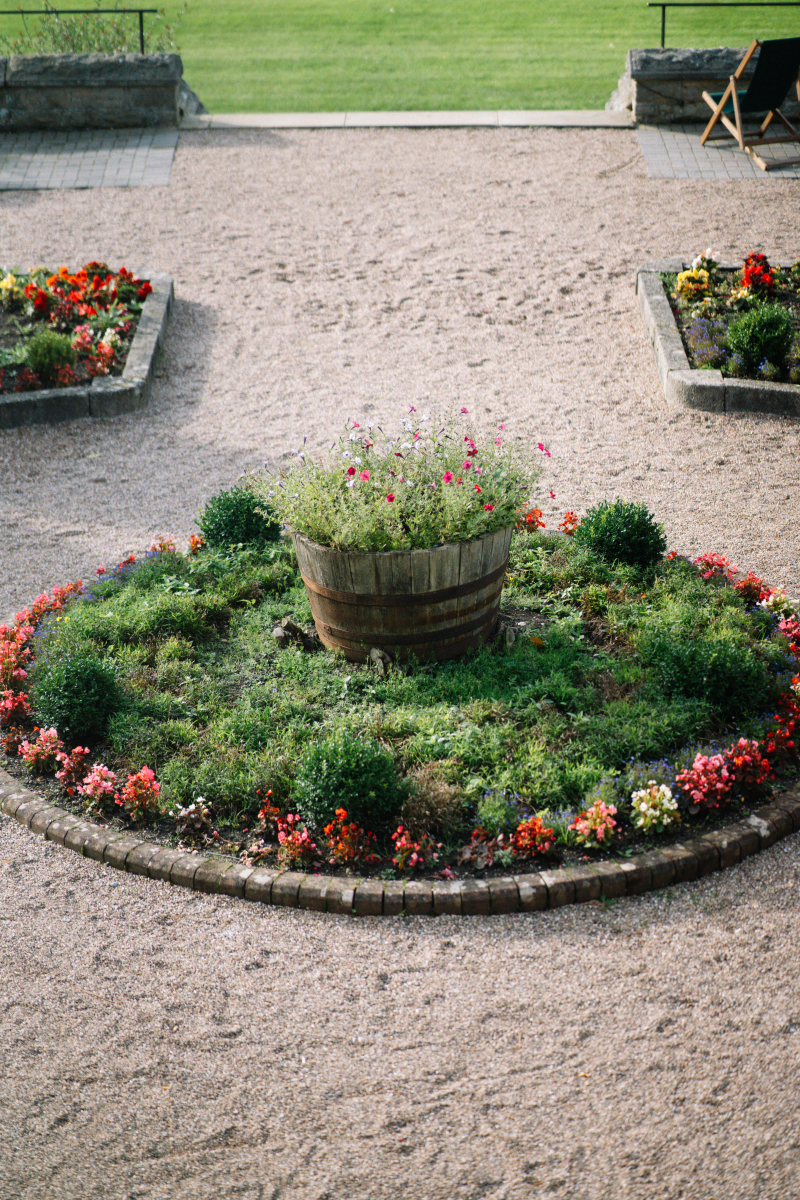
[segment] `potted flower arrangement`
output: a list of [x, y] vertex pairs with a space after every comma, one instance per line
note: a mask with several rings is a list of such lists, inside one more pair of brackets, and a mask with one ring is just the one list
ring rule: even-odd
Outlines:
[[342, 651], [349, 660], [363, 661], [375, 650], [399, 659], [438, 660], [459, 656], [484, 641], [495, 630], [513, 526], [530, 507], [537, 474], [533, 447], [507, 437], [503, 424], [490, 436], [480, 435], [462, 408], [459, 417], [443, 422], [417, 413], [413, 405], [395, 433], [353, 421], [328, 455], [318, 459], [300, 450], [279, 482], [265, 475], [260, 484], [265, 500], [290, 529], [318, 633], [325, 646]]

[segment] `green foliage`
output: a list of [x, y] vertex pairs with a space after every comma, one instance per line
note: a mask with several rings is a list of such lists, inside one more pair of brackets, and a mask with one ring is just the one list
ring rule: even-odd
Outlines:
[[587, 512], [574, 534], [575, 545], [587, 546], [610, 562], [620, 562], [645, 568], [652, 566], [662, 558], [666, 549], [666, 540], [663, 530], [643, 503], [632, 503], [618, 498], [611, 503], [604, 501]]
[[725, 718], [756, 712], [767, 702], [770, 683], [766, 667], [750, 647], [740, 641], [724, 640], [703, 637], [689, 640], [658, 639], [650, 648], [649, 657], [656, 670], [665, 693], [670, 696], [680, 695], [705, 700]]
[[[94, 52], [109, 54], [140, 52], [139, 25], [136, 13], [122, 13], [117, 10], [131, 7], [122, 0], [96, 0], [96, 9], [114, 8], [115, 12], [76, 14], [63, 13], [56, 16], [62, 5], [43, 0], [44, 13], [38, 23], [30, 22], [26, 14], [20, 14], [23, 28], [15, 38], [0, 35], [0, 44], [6, 53], [16, 55], [69, 54]], [[153, 53], [175, 51], [174, 32], [187, 9], [186, 2], [170, 26], [165, 22], [163, 9], [146, 17], [145, 34], [145, 53]]]
[[232, 545], [257, 546], [278, 539], [281, 533], [281, 523], [274, 518], [270, 506], [249, 487], [239, 486], [215, 495], [204, 508], [197, 523], [206, 542], [213, 547], [224, 547]]
[[105, 735], [109, 720], [123, 705], [123, 697], [114, 666], [103, 660], [90, 647], [62, 653], [45, 653], [36, 660], [31, 695], [33, 711], [39, 723], [44, 727], [55, 726], [67, 746], [87, 742], [93, 746]]
[[27, 345], [26, 354], [27, 365], [44, 381], [49, 382], [54, 380], [59, 370], [65, 366], [73, 366], [76, 356], [68, 335], [60, 334], [48, 328], [36, 330]]
[[794, 335], [794, 329], [791, 314], [778, 303], [763, 303], [737, 316], [729, 325], [727, 331], [727, 341], [732, 352], [739, 357], [745, 371], [755, 371], [763, 361], [775, 365], [782, 363], [790, 348]]
[[513, 831], [522, 819], [519, 796], [502, 791], [487, 791], [479, 799], [475, 807], [475, 824], [494, 836], [503, 833], [507, 834]]
[[537, 453], [526, 440], [481, 432], [469, 422], [466, 410], [450, 418], [420, 414], [414, 409], [391, 429], [350, 424], [329, 453], [318, 458], [299, 452], [278, 485], [271, 475], [262, 477], [259, 488], [290, 528], [318, 543], [345, 551], [393, 551], [432, 548], [443, 544], [468, 541], [498, 530], [513, 527], [521, 509], [530, 503], [539, 470]]
[[294, 802], [301, 814], [319, 830], [332, 820], [338, 807], [344, 808], [350, 818], [370, 831], [382, 830], [399, 813], [404, 797], [392, 754], [374, 740], [360, 737], [345, 729], [339, 729], [322, 741], [311, 745], [302, 758], [293, 789]]

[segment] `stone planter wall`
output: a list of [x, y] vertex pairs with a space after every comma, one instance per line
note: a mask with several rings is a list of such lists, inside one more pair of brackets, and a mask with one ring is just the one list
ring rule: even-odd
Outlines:
[[[702, 97], [703, 89], [714, 93], [723, 91], [746, 51], [746, 47], [736, 48], [721, 47], [713, 49], [630, 49], [627, 54], [625, 75], [621, 77], [618, 88], [606, 106], [609, 111], [631, 110], [637, 123], [654, 125], [688, 122], [708, 122], [712, 112]], [[800, 117], [796, 90], [793, 86], [782, 109], [789, 119]], [[757, 51], [741, 79], [745, 88], [752, 77], [758, 55]]]
[[0, 59], [0, 130], [14, 131], [49, 129], [176, 127], [179, 119], [179, 89], [182, 73], [182, 62], [178, 54], [76, 54], [70, 55], [14, 56]]

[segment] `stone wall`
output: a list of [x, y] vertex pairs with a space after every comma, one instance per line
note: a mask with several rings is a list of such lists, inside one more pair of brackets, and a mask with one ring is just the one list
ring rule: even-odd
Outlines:
[[[606, 106], [610, 110], [631, 109], [635, 120], [642, 124], [667, 124], [685, 122], [707, 122], [712, 112], [702, 97], [702, 91], [722, 92], [746, 52], [746, 47], [736, 48], [721, 47], [714, 49], [633, 49], [628, 52], [625, 75], [620, 79], [618, 88]], [[782, 110], [789, 119], [800, 117], [796, 89], [793, 85]], [[742, 77], [742, 87], [747, 86], [755, 68], [758, 50]]]
[[13, 56], [0, 59], [0, 129], [13, 130], [49, 129], [175, 127], [178, 123], [179, 86], [182, 74], [182, 61], [177, 54], [95, 54]]

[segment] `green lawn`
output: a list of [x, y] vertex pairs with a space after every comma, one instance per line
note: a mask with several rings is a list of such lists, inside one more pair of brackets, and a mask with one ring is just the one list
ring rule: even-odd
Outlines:
[[[660, 10], [647, 8], [644, 0], [562, 0], [556, 5], [539, 0], [512, 0], [491, 4], [481, 0], [278, 0], [192, 0], [176, 35], [188, 80], [211, 112], [386, 110], [603, 108], [622, 71], [628, 48], [658, 45], [660, 34]], [[762, 9], [750, 14], [736, 7], [716, 14], [707, 9], [668, 11], [666, 44], [676, 46], [746, 45], [754, 36], [775, 37], [800, 33], [800, 9]], [[0, 32], [13, 33], [19, 26], [18, 18], [0, 18]], [[174, 0], [166, 6], [169, 21], [178, 7]]]

